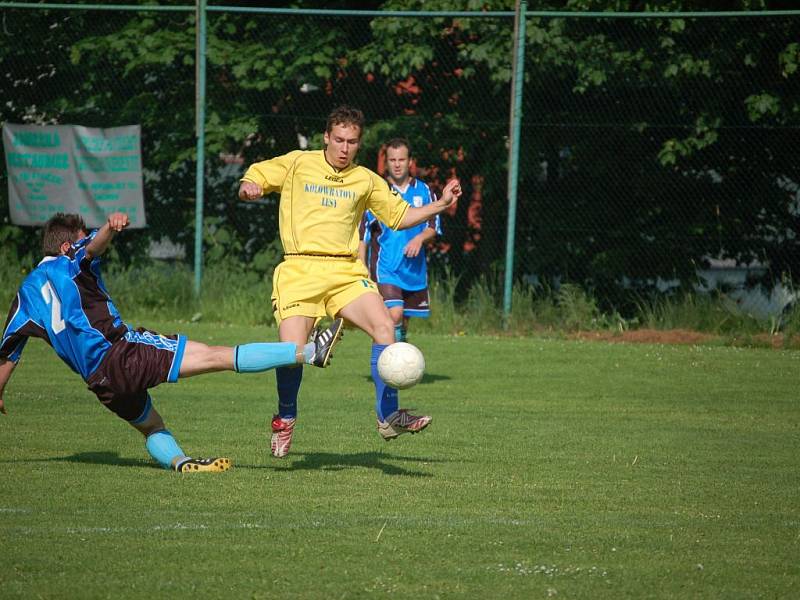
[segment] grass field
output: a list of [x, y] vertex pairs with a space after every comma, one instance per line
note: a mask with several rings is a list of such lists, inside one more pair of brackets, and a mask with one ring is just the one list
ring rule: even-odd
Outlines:
[[[153, 399], [187, 452], [231, 455], [236, 468], [221, 475], [179, 476], [150, 464], [140, 435], [106, 411], [43, 343], [30, 343], [5, 395], [9, 415], [0, 418], [0, 550], [0, 597], [5, 598], [368, 598], [794, 598], [800, 594], [800, 403], [797, 398], [800, 352], [704, 346], [633, 345], [553, 340], [417, 335], [411, 339], [425, 351], [429, 370], [423, 383], [401, 395], [402, 403], [435, 416], [427, 432], [385, 443], [376, 434], [368, 366], [369, 342], [362, 334], [348, 331], [329, 371], [306, 369], [292, 454], [282, 461], [269, 457], [266, 423], [275, 406], [274, 375], [208, 375], [156, 388]], [[276, 338], [275, 330], [203, 324], [146, 323], [163, 331], [181, 330], [196, 339], [221, 343]]]

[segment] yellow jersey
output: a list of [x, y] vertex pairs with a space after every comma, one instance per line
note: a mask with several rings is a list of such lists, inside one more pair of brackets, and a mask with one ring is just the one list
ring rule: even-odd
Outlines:
[[296, 151], [250, 165], [242, 180], [260, 185], [264, 193], [280, 192], [279, 227], [282, 244], [286, 255], [300, 254], [357, 257], [359, 240], [358, 227], [364, 211], [369, 208], [385, 225], [396, 230], [410, 207], [397, 192], [393, 191], [384, 179], [367, 168], [353, 164], [339, 171], [325, 160], [324, 151]]

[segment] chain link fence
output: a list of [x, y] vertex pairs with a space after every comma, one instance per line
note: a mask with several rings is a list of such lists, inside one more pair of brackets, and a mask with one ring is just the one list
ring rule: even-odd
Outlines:
[[[796, 69], [800, 21], [797, 16], [758, 15], [749, 16], [652, 18], [538, 19], [532, 23], [534, 42], [529, 44], [522, 148], [527, 160], [522, 164], [517, 253], [520, 272], [578, 282], [596, 289], [600, 297], [614, 299], [627, 289], [666, 291], [679, 284], [733, 285], [763, 283], [767, 288], [798, 275], [799, 173], [793, 150], [799, 132], [797, 115], [800, 81]], [[562, 56], [549, 59], [554, 43], [570, 39]], [[537, 68], [539, 61], [563, 62], [563, 72]]]
[[[790, 279], [800, 268], [797, 140], [800, 133], [800, 11], [743, 15], [591, 15], [527, 13], [514, 279], [551, 286], [567, 282], [583, 285], [608, 306], [619, 307], [636, 294], [697, 285], [699, 274], [730, 272], [769, 285]], [[244, 262], [267, 273], [279, 258], [276, 197], [248, 205], [237, 200], [238, 179], [248, 164], [295, 149], [321, 147], [325, 117], [342, 102], [361, 107], [369, 120], [358, 162], [380, 172], [382, 142], [400, 135], [411, 140], [416, 174], [438, 190], [451, 175], [462, 179], [465, 196], [443, 219], [443, 235], [429, 254], [432, 271], [455, 275], [466, 288], [479, 276], [497, 280], [504, 266], [507, 220], [508, 143], [513, 29], [513, 13], [395, 16], [238, 10], [215, 5], [208, 12], [203, 230], [203, 260], [206, 265]], [[100, 128], [141, 123], [147, 228], [123, 237], [122, 259], [133, 262], [155, 256], [191, 263], [195, 248], [195, 12], [186, 6], [118, 10], [0, 7], [0, 122], [78, 125]], [[6, 172], [0, 178], [2, 237], [14, 243], [19, 255], [37, 254], [35, 232], [9, 226]]]

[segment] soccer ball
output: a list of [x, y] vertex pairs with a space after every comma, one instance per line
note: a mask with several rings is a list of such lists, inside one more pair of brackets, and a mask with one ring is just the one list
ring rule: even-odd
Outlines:
[[422, 379], [425, 368], [425, 361], [423, 355], [419, 349], [411, 344], [403, 342], [397, 342], [386, 347], [379, 357], [377, 365], [379, 375], [387, 385], [397, 389], [407, 389], [417, 384]]

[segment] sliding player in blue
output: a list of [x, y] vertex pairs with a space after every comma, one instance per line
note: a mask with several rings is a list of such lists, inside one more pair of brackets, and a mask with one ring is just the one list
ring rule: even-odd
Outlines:
[[229, 458], [196, 458], [185, 454], [154, 407], [148, 390], [160, 384], [200, 374], [222, 371], [257, 372], [303, 363], [325, 368], [329, 364], [332, 350], [342, 335], [343, 319], [337, 319], [326, 329], [314, 329], [306, 345], [290, 343], [250, 343], [232, 347], [212, 346], [188, 340], [182, 335], [162, 335], [142, 328], [134, 329], [123, 322], [106, 289], [100, 273], [100, 258], [116, 234], [129, 225], [128, 215], [117, 212], [109, 215], [103, 226], [87, 235], [83, 220], [79, 215], [58, 213], [45, 225], [43, 240], [44, 258], [22, 283], [12, 304], [0, 344], [0, 413], [6, 414], [3, 393], [29, 337], [43, 338], [65, 363], [83, 378], [100, 402], [143, 434], [147, 451], [163, 468], [183, 472], [223, 472], [232, 465]]

